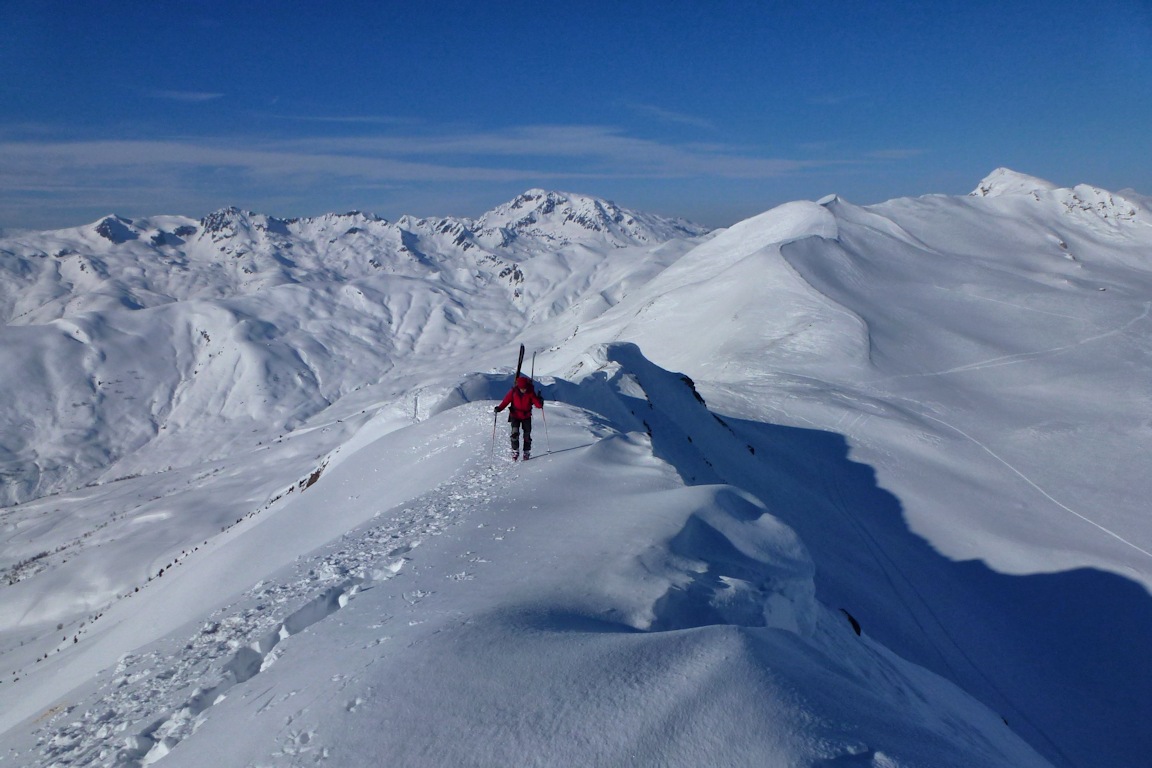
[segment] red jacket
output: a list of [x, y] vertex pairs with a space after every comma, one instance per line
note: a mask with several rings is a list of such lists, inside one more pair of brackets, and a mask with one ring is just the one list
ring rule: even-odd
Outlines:
[[526, 377], [521, 377], [516, 381], [516, 386], [511, 389], [496, 409], [498, 413], [511, 405], [510, 417], [519, 420], [527, 420], [531, 418], [531, 410], [533, 406], [542, 409], [543, 405], [542, 400], [535, 390], [530, 380]]

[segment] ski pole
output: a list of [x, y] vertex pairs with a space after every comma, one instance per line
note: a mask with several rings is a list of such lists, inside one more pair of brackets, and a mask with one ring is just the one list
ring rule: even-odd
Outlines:
[[542, 404], [541, 409], [541, 414], [543, 421], [545, 429], [546, 441], [547, 449], [548, 453], [552, 453], [551, 452], [550, 440], [545, 412]]
[[494, 417], [492, 437], [492, 441], [490, 451], [490, 457], [494, 457], [495, 448], [495, 444], [497, 425], [497, 412], [494, 411]]

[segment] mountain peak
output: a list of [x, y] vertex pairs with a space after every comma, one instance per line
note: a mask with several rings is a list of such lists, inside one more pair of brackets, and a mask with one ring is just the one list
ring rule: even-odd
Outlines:
[[674, 237], [691, 237], [703, 234], [708, 230], [683, 220], [640, 213], [622, 208], [609, 200], [571, 193], [533, 188], [485, 214], [473, 223], [472, 229], [486, 239], [496, 239], [506, 244], [523, 237], [559, 244], [584, 241], [602, 241], [617, 247], [663, 242]]
[[356, 210], [352, 210], [344, 213], [327, 213], [320, 216], [310, 217], [301, 220], [308, 222], [344, 222], [367, 223], [386, 223], [386, 220], [373, 213]]
[[600, 215], [586, 217], [585, 224], [593, 229], [597, 219], [614, 218], [621, 213], [620, 209], [611, 201], [575, 194], [534, 188], [523, 193], [508, 203], [486, 214], [484, 218], [497, 218], [500, 213], [512, 219], [518, 218], [522, 221], [530, 220], [537, 221], [539, 217], [549, 216], [559, 209], [566, 218], [575, 219], [580, 212], [595, 212]]
[[570, 196], [565, 193], [548, 191], [541, 188], [534, 188], [526, 191], [509, 203], [509, 207], [516, 208], [525, 206], [529, 204], [547, 200], [565, 200]]
[[996, 197], [1006, 195], [1028, 194], [1039, 191], [1051, 191], [1058, 189], [1056, 185], [1045, 180], [1002, 167], [996, 169], [982, 180], [975, 190], [969, 195], [980, 197]]
[[200, 222], [202, 230], [205, 234], [225, 233], [234, 234], [237, 224], [254, 215], [250, 212], [245, 212], [234, 206], [219, 209], [203, 217]]
[[94, 229], [97, 234], [113, 243], [118, 245], [138, 238], [138, 234], [133, 227], [133, 222], [117, 215], [109, 215], [94, 225]]
[[277, 218], [244, 210], [232, 206], [214, 211], [201, 219], [202, 237], [208, 237], [217, 241], [235, 236], [244, 232], [266, 233], [270, 232], [283, 235], [288, 233], [288, 225], [294, 221]]
[[1069, 213], [1078, 215], [1087, 214], [1112, 223], [1132, 221], [1138, 218], [1141, 205], [1120, 195], [1086, 184], [1079, 184], [1072, 188], [1061, 188], [1050, 182], [1005, 168], [999, 168], [983, 180], [970, 195], [978, 197], [1029, 196], [1039, 201], [1043, 199], [1057, 203]]

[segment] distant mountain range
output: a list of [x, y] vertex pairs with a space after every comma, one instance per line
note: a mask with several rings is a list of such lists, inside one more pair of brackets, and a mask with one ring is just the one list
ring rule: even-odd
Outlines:
[[455, 269], [477, 270], [476, 280], [493, 280], [512, 285], [523, 281], [523, 262], [537, 253], [578, 245], [599, 249], [658, 245], [671, 239], [697, 237], [706, 231], [688, 222], [625, 210], [608, 201], [572, 194], [532, 190], [474, 220], [457, 218], [419, 219], [406, 216], [393, 223], [359, 211], [301, 219], [282, 219], [232, 208], [215, 211], [198, 220], [175, 215], [130, 220], [113, 214], [87, 226], [1, 239], [0, 314], [7, 323], [34, 325], [100, 306], [140, 309], [171, 301], [245, 294], [275, 285], [358, 279], [382, 272], [424, 278]]
[[[608, 200], [533, 189], [476, 219], [403, 217], [394, 223], [360, 212], [287, 220], [227, 207], [203, 217], [159, 216], [132, 220], [112, 215], [86, 226], [0, 239], [0, 314], [10, 329], [11, 359], [26, 361], [0, 381], [8, 423], [17, 425], [0, 456], [0, 475], [6, 477], [0, 502], [11, 503], [91, 482], [132, 451], [138, 458], [112, 476], [157, 469], [140, 449], [158, 440], [186, 439], [203, 449], [223, 440], [219, 420], [252, 419], [255, 434], [276, 434], [394, 366], [443, 323], [461, 326], [454, 342], [464, 348], [515, 332], [517, 325], [560, 313], [602, 281], [597, 300], [612, 302], [632, 273], [647, 274], [664, 262], [638, 255], [673, 239], [691, 241], [707, 231], [688, 222], [623, 209]], [[232, 397], [241, 370], [264, 379], [259, 400]], [[320, 317], [330, 317], [328, 355], [305, 352], [317, 342], [308, 337]], [[334, 375], [349, 365], [364, 367], [361, 378]], [[61, 337], [83, 342], [84, 347], [59, 346]], [[303, 335], [288, 343], [293, 327]]]

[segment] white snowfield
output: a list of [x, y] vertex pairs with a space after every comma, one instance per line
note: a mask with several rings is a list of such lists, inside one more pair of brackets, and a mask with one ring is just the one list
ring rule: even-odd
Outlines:
[[[383, 221], [363, 213], [288, 221], [230, 209], [196, 220], [165, 215], [0, 238], [0, 474], [0, 766], [785, 766], [1137, 768], [1152, 756], [1152, 524], [1148, 519], [1152, 435], [1152, 206], [1140, 195], [1057, 185], [1000, 168], [966, 197], [927, 196], [860, 208], [838, 198], [790, 203], [716, 233], [576, 195], [533, 190], [477, 219]], [[547, 405], [536, 413], [532, 461], [510, 462], [505, 419], [491, 408], [508, 391], [520, 342]]]

